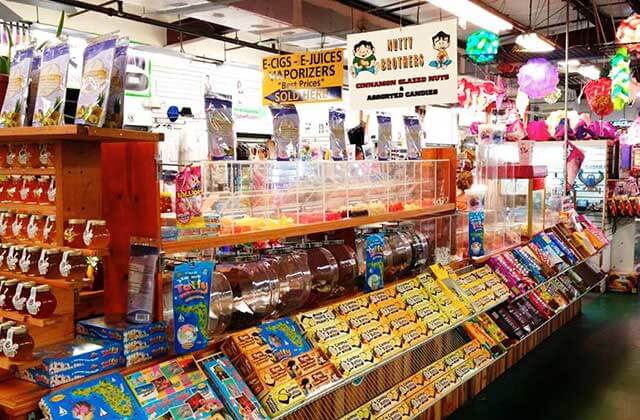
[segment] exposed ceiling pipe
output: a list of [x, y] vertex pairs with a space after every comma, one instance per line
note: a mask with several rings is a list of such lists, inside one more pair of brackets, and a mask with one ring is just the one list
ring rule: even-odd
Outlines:
[[52, 2], [60, 4], [74, 7], [111, 16], [172, 30], [197, 37], [207, 38], [230, 43], [249, 48], [275, 54], [286, 53], [286, 51], [257, 44], [208, 32], [200, 31], [192, 29], [187, 29], [175, 24], [161, 21], [152, 18], [139, 16], [134, 14], [123, 11], [75, 0], [51, 0]]
[[628, 2], [629, 4], [636, 13], [640, 13], [640, 0], [628, 0]]

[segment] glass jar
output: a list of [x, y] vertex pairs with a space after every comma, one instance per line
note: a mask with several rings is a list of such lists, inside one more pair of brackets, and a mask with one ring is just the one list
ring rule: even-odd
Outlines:
[[88, 220], [83, 233], [83, 244], [90, 249], [108, 249], [110, 242], [110, 233], [107, 227], [106, 221], [102, 220]]
[[67, 221], [67, 225], [64, 232], [64, 245], [73, 248], [84, 248], [83, 235], [86, 223], [86, 220], [82, 219], [70, 219]]
[[54, 167], [55, 163], [55, 148], [54, 144], [46, 143], [40, 143], [39, 146], [38, 162], [40, 167]]
[[34, 192], [34, 196], [36, 197], [38, 204], [50, 204], [48, 197], [48, 190], [50, 186], [51, 182], [51, 176], [42, 176], [38, 178], [38, 186]]
[[28, 240], [27, 233], [27, 227], [29, 220], [29, 215], [21, 213], [17, 214], [11, 226], [11, 230], [13, 238], [17, 240]]
[[324, 242], [324, 248], [329, 250], [338, 263], [339, 277], [337, 286], [332, 292], [332, 296], [338, 296], [343, 294], [352, 292], [356, 287], [356, 280], [358, 273], [358, 269], [355, 252], [353, 248], [345, 244], [343, 240], [328, 240]]
[[7, 167], [11, 168], [16, 167], [17, 163], [17, 155], [18, 145], [12, 144], [8, 144], [8, 150], [6, 159], [6, 163]]
[[12, 299], [14, 309], [20, 313], [25, 314], [27, 313], [26, 308], [26, 302], [29, 296], [31, 288], [35, 286], [35, 282], [29, 281], [27, 282], [20, 282], [17, 284], [16, 291]]
[[34, 201], [33, 191], [37, 188], [38, 184], [36, 176], [28, 175], [22, 177], [18, 196], [21, 203], [32, 204], [37, 204]]
[[397, 279], [409, 269], [412, 259], [412, 245], [409, 236], [402, 232], [397, 225], [393, 226], [388, 225], [383, 228], [385, 236], [384, 281], [391, 281]]
[[6, 258], [7, 258], [9, 250], [12, 244], [7, 243], [4, 243], [0, 244], [0, 270], [6, 270], [7, 268]]
[[234, 295], [231, 286], [224, 275], [216, 271], [213, 273], [209, 309], [209, 313], [207, 329], [207, 335], [210, 339], [218, 336], [224, 332], [230, 324], [233, 312], [234, 302]]
[[43, 233], [45, 222], [45, 217], [41, 215], [31, 215], [29, 222], [27, 226], [27, 237], [30, 241], [43, 242]]
[[16, 292], [18, 284], [18, 279], [10, 279], [4, 281], [2, 287], [0, 291], [0, 309], [7, 311], [15, 311], [13, 304], [13, 298]]
[[31, 288], [29, 297], [26, 303], [26, 307], [28, 314], [38, 319], [46, 319], [51, 317], [55, 311], [57, 305], [57, 301], [49, 285], [40, 285]]
[[7, 270], [12, 271], [19, 271], [19, 262], [22, 255], [23, 249], [24, 251], [25, 246], [21, 245], [12, 245], [9, 249], [6, 260]]
[[40, 167], [39, 162], [39, 149], [37, 144], [22, 144], [17, 146], [17, 152], [16, 159], [17, 167], [24, 168], [36, 168]]
[[52, 176], [49, 181], [48, 187], [44, 190], [46, 191], [47, 203], [45, 204], [54, 204], [56, 200], [56, 180], [55, 176]]
[[39, 275], [44, 277], [48, 279], [60, 279], [63, 277], [60, 271], [60, 264], [62, 261], [63, 251], [57, 248], [52, 248], [48, 249], [42, 249], [38, 263], [38, 271]]
[[56, 215], [50, 215], [46, 217], [42, 235], [44, 243], [49, 244], [56, 242], [56, 235], [57, 231], [56, 224]]
[[312, 278], [311, 291], [306, 306], [314, 306], [319, 302], [328, 299], [338, 283], [339, 279], [339, 273], [338, 264], [332, 253], [322, 246], [322, 242], [310, 242], [297, 245], [298, 249], [306, 253], [308, 263]]
[[64, 251], [62, 255], [62, 259], [59, 265], [60, 274], [66, 279], [70, 281], [81, 281], [86, 277], [88, 265], [84, 254], [80, 251], [75, 251]]
[[34, 276], [39, 276], [38, 263], [41, 252], [41, 248], [36, 246], [32, 246], [24, 249], [21, 258], [19, 262], [20, 270], [23, 274]]
[[3, 352], [6, 357], [15, 361], [26, 361], [32, 359], [32, 355], [34, 347], [34, 342], [32, 337], [28, 333], [27, 327], [23, 325], [12, 327], [8, 330], [6, 338], [2, 348]]
[[6, 194], [6, 190], [10, 183], [10, 177], [8, 176], [0, 176], [0, 202], [4, 202], [4, 197]]
[[306, 254], [294, 251], [292, 247], [285, 246], [281, 246], [264, 250], [264, 260], [271, 265], [273, 269], [277, 274], [279, 282], [278, 295], [278, 306], [277, 310], [279, 315], [287, 315], [300, 308], [305, 304], [311, 292], [312, 277], [308, 264]]
[[11, 212], [0, 212], [0, 237], [3, 239], [8, 239], [13, 237], [12, 232], [12, 226], [15, 219], [15, 213]]
[[18, 202], [19, 194], [19, 190], [21, 186], [21, 177], [17, 175], [11, 175], [7, 184], [3, 198], [3, 202], [7, 203], [11, 203]]
[[240, 329], [252, 325], [264, 318], [273, 314], [276, 309], [278, 301], [278, 282], [277, 275], [268, 264], [259, 260], [257, 256], [249, 254], [233, 255], [221, 255], [221, 261], [216, 266], [215, 270], [227, 280], [233, 293], [233, 311], [230, 322], [230, 329]]
[[9, 168], [10, 166], [7, 161], [7, 156], [9, 152], [9, 145], [7, 144], [0, 144], [0, 168]]
[[411, 238], [412, 248], [412, 260], [408, 272], [413, 273], [419, 273], [423, 271], [428, 264], [429, 260], [430, 247], [427, 235], [416, 229], [414, 223], [410, 221], [406, 221], [401, 223], [400, 224], [400, 228]]
[[16, 325], [15, 321], [13, 321], [9, 320], [9, 321], [0, 322], [0, 355], [2, 352], [2, 348], [3, 344], [6, 339], [8, 331], [8, 330]]

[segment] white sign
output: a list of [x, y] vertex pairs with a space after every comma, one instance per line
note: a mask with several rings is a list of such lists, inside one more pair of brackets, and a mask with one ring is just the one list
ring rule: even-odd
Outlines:
[[349, 69], [349, 78], [350, 108], [357, 110], [436, 104], [457, 103], [457, 79], [458, 75], [457, 48], [457, 23], [455, 19], [401, 28], [353, 34], [347, 36], [347, 53]]

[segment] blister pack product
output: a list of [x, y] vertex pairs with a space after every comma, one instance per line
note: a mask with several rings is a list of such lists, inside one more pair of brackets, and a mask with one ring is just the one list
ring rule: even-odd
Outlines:
[[107, 110], [105, 126], [109, 128], [122, 128], [124, 121], [124, 110], [125, 90], [127, 61], [127, 56], [129, 41], [126, 37], [118, 38], [114, 55], [114, 61], [110, 86], [110, 91], [107, 103]]
[[378, 160], [385, 161], [390, 159], [392, 143], [392, 130], [391, 115], [387, 113], [379, 112], [377, 114], [378, 131], [377, 142], [377, 156]]
[[25, 119], [25, 125], [32, 124], [34, 114], [36, 99], [38, 88], [41, 64], [42, 60], [42, 54], [35, 53], [32, 62], [30, 76], [30, 81], [28, 93], [28, 98], [27, 109]]
[[345, 122], [345, 112], [343, 109], [335, 108], [329, 108], [329, 143], [331, 152], [331, 156], [334, 161], [338, 161], [347, 160], [347, 152], [345, 130], [344, 126]]
[[405, 136], [407, 151], [407, 156], [409, 160], [419, 160], [421, 156], [421, 126], [417, 115], [409, 115], [403, 117], [405, 129]]
[[66, 98], [66, 86], [67, 76], [70, 59], [70, 47], [66, 41], [50, 43], [46, 46], [42, 55], [38, 86], [32, 125], [37, 127], [61, 125], [64, 123], [64, 106]]
[[234, 158], [236, 139], [234, 131], [234, 125], [232, 107], [232, 96], [218, 93], [207, 93], [204, 98], [207, 123], [209, 157], [213, 160], [230, 160]]
[[297, 159], [299, 155], [300, 137], [300, 124], [297, 110], [294, 105], [272, 105], [270, 108], [273, 120], [273, 133], [276, 146], [276, 150], [277, 160], [282, 161], [287, 161], [292, 158]]
[[24, 123], [24, 118], [26, 111], [26, 103], [29, 85], [29, 79], [34, 53], [34, 47], [30, 45], [21, 48], [16, 51], [10, 65], [10, 73], [4, 100], [0, 114], [0, 128], [22, 127]]

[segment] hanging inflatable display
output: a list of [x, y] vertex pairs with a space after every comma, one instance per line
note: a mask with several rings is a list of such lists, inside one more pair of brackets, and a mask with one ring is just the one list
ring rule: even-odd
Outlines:
[[467, 55], [474, 63], [481, 64], [485, 64], [494, 61], [497, 55], [500, 44], [499, 36], [492, 32], [484, 30], [481, 30], [474, 32], [467, 38], [466, 51]]
[[611, 80], [611, 98], [614, 110], [622, 110], [624, 106], [632, 102], [630, 94], [631, 86], [631, 80], [630, 59], [628, 49], [623, 47], [618, 49], [611, 61], [611, 69], [609, 73], [609, 77]]
[[633, 14], [621, 22], [616, 33], [616, 41], [620, 44], [630, 44], [625, 46], [629, 51], [639, 53], [640, 51], [640, 14]]
[[532, 99], [541, 99], [555, 90], [559, 81], [559, 72], [556, 66], [544, 58], [533, 58], [528, 60], [526, 64], [520, 68], [517, 79], [520, 90], [526, 94]]
[[600, 117], [605, 117], [613, 112], [613, 104], [611, 100], [611, 79], [604, 77], [597, 80], [592, 80], [587, 83], [584, 89], [584, 92], [590, 109]]

